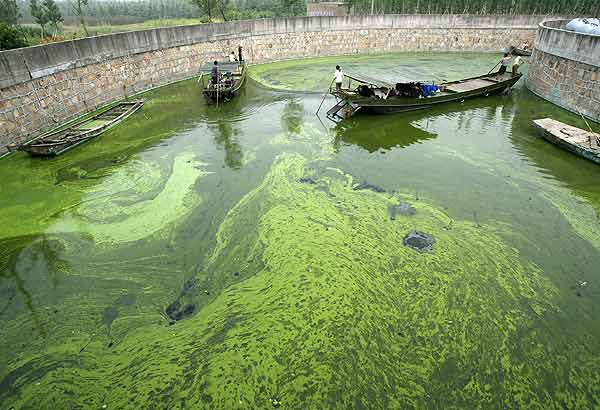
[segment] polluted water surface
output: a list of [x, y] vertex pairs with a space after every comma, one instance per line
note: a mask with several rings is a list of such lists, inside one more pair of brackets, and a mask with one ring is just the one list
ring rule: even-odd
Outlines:
[[339, 57], [275, 63], [250, 67], [248, 84], [233, 101], [218, 106], [206, 104], [193, 79], [145, 93], [142, 110], [94, 140], [54, 159], [41, 160], [19, 153], [0, 160], [0, 336], [0, 401], [4, 408], [25, 409], [191, 409], [591, 409], [599, 406], [600, 340], [599, 270], [600, 248], [600, 191], [597, 166], [542, 141], [535, 133], [530, 120], [548, 116], [579, 126], [581, 120], [527, 92], [521, 81], [510, 94], [476, 99], [417, 112], [384, 116], [359, 115], [336, 125], [314, 115], [337, 65], [389, 81], [414, 79], [453, 80], [485, 73], [499, 59], [493, 54], [429, 54]]

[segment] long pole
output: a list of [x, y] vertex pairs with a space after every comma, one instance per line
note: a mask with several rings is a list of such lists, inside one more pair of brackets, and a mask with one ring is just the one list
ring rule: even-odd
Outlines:
[[318, 114], [319, 111], [322, 106], [327, 95], [328, 95], [332, 85], [335, 80], [335, 77], [334, 77], [331, 82], [328, 89], [324, 95], [322, 100], [315, 114]]
[[499, 62], [498, 60], [498, 64], [497, 62], [496, 65], [486, 74], [490, 74], [498, 65], [499, 64], [502, 62], [502, 58]]

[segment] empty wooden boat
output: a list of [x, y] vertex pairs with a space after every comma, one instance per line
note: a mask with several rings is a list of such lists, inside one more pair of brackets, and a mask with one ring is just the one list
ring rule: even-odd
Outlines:
[[127, 101], [121, 102], [88, 118], [70, 125], [58, 131], [52, 132], [24, 144], [16, 146], [8, 146], [9, 151], [19, 150], [28, 152], [31, 156], [56, 156], [85, 142], [101, 134], [125, 119], [143, 106], [143, 101], [138, 101]]
[[533, 120], [533, 122], [536, 128], [543, 138], [552, 143], [579, 156], [600, 164], [600, 136], [599, 134], [586, 131], [549, 118]]
[[393, 113], [423, 109], [439, 104], [452, 102], [457, 103], [464, 99], [501, 93], [509, 89], [521, 78], [523, 74], [518, 74], [513, 77], [511, 73], [493, 73], [451, 82], [436, 84], [427, 84], [419, 82], [399, 83], [393, 84], [360, 76], [344, 74], [349, 84], [339, 90], [331, 88], [330, 93], [335, 96], [338, 101], [327, 113], [327, 117], [336, 122], [350, 117], [360, 110], [373, 113]]

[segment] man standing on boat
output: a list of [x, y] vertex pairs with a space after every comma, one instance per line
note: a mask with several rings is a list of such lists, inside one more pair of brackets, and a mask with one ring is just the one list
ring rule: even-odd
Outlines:
[[512, 66], [512, 77], [515, 77], [518, 73], [519, 68], [520, 66], [523, 62], [523, 60], [521, 56], [516, 56]]
[[339, 65], [336, 65], [335, 75], [336, 91], [341, 91], [343, 80], [343, 73]]
[[507, 53], [505, 53], [503, 58], [501, 60], [500, 67], [498, 73], [498, 77], [501, 77], [506, 71], [510, 61], [510, 55]]
[[211, 70], [211, 80], [214, 87], [215, 87], [218, 85], [219, 81], [219, 72], [218, 61], [215, 60], [213, 66]]

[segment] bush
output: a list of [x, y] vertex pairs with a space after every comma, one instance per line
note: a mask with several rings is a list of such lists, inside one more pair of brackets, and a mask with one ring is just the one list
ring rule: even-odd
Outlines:
[[20, 29], [21, 32], [26, 38], [41, 37], [41, 28], [37, 26], [25, 25], [21, 25], [19, 29]]
[[16, 27], [7, 24], [3, 22], [0, 22], [0, 50], [7, 50], [16, 48], [25, 47], [28, 45], [24, 39], [22, 35]]

